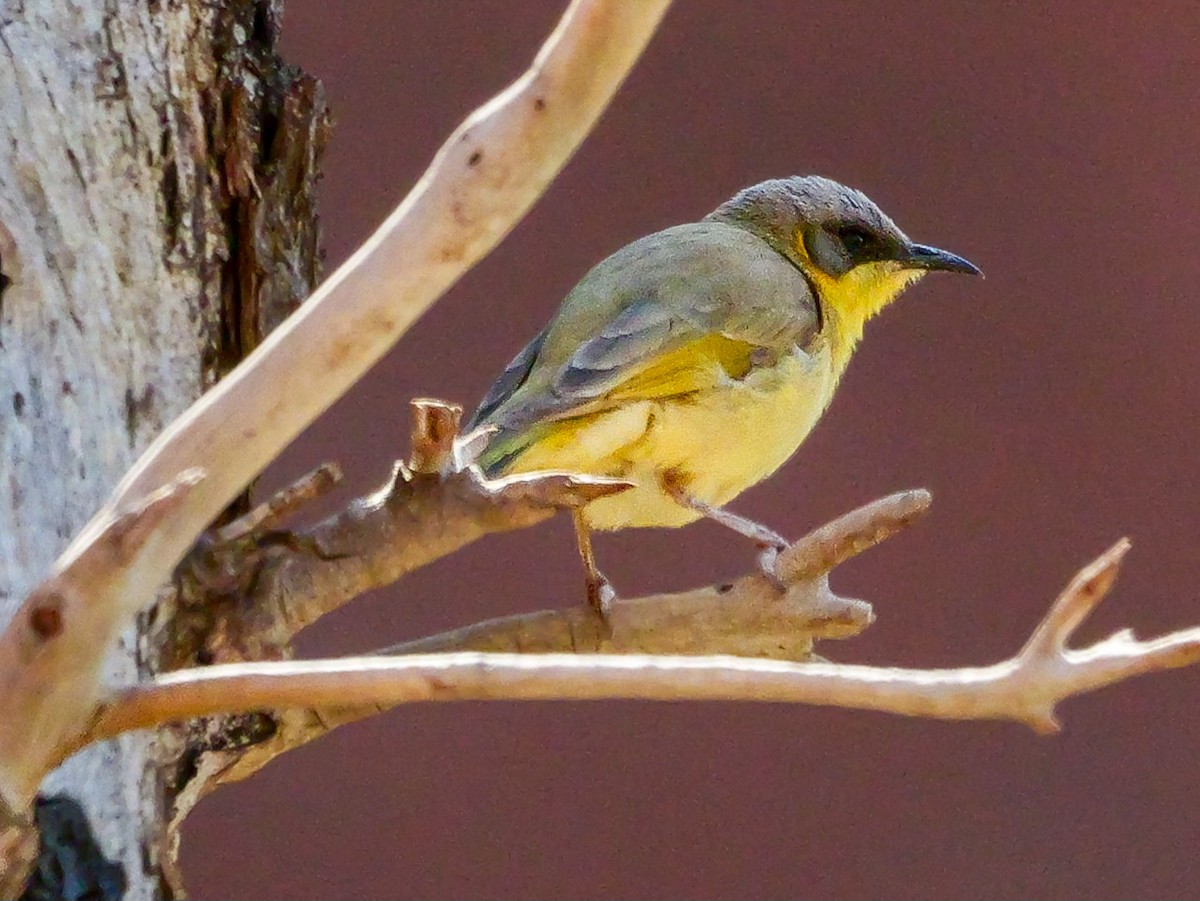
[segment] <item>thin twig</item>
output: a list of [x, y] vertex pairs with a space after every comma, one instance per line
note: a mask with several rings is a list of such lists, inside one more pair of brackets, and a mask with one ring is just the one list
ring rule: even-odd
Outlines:
[[96, 725], [94, 739], [191, 717], [234, 711], [376, 705], [437, 701], [565, 699], [750, 700], [830, 705], [944, 719], [993, 719], [1018, 721], [1044, 733], [1059, 729], [1053, 710], [1060, 700], [1148, 672], [1190, 665], [1200, 660], [1200, 626], [1147, 641], [1137, 641], [1127, 630], [1084, 650], [1065, 650], [1065, 640], [1110, 584], [1126, 546], [1122, 541], [1099, 558], [1056, 602], [1035, 635], [1052, 635], [1053, 641], [1035, 640], [1013, 658], [989, 667], [936, 670], [920, 670], [819, 663], [803, 664], [724, 657], [598, 656], [459, 653], [404, 657], [229, 665], [165, 675], [119, 692]]
[[1050, 611], [1033, 634], [1021, 654], [1032, 659], [1052, 657], [1064, 649], [1066, 641], [1110, 591], [1118, 575], [1121, 562], [1132, 546], [1127, 538], [1123, 538], [1102, 555], [1080, 570], [1056, 600]]
[[890, 495], [845, 514], [808, 534], [779, 556], [776, 566], [778, 574], [786, 581], [796, 581], [829, 571], [849, 559], [875, 546], [887, 538], [913, 524], [927, 513], [932, 499], [929, 491], [918, 489]]
[[343, 473], [337, 463], [325, 463], [284, 488], [233, 521], [214, 531], [213, 542], [219, 544], [227, 544], [242, 541], [265, 530], [278, 528], [280, 524], [308, 504], [327, 493], [343, 479]]

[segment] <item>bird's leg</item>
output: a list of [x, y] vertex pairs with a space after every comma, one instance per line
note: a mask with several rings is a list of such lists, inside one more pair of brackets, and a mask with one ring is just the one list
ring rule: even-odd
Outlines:
[[697, 512], [719, 524], [752, 540], [760, 551], [758, 558], [759, 568], [776, 587], [782, 590], [784, 586], [775, 572], [775, 564], [780, 553], [789, 546], [788, 540], [767, 526], [717, 506], [709, 504], [694, 497], [685, 490], [677, 473], [669, 471], [661, 476], [662, 488], [674, 501]]
[[610, 629], [610, 616], [612, 604], [616, 597], [616, 592], [606, 577], [598, 570], [591, 541], [590, 531], [580, 510], [573, 510], [573, 519], [579, 551], [586, 573], [586, 590], [587, 602], [596, 613], [606, 629]]

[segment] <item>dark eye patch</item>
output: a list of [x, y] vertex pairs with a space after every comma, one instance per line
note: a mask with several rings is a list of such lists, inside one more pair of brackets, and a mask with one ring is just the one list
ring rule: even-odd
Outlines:
[[848, 255], [856, 262], [868, 258], [877, 247], [879, 242], [875, 235], [858, 225], [844, 225], [837, 228], [836, 233]]

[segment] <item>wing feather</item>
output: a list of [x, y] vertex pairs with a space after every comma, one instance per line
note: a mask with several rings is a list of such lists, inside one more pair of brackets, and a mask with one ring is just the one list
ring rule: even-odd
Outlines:
[[627, 246], [593, 269], [567, 298], [555, 320], [508, 366], [470, 421], [471, 427], [487, 422], [498, 430], [484, 456], [485, 466], [497, 471], [562, 420], [593, 415], [628, 401], [676, 396], [702, 390], [729, 378], [742, 379], [759, 361], [771, 361], [788, 348], [806, 345], [820, 329], [815, 298], [801, 273], [759, 238], [731, 226], [708, 222], [668, 229]]
[[548, 330], [548, 326], [516, 355], [486, 394], [464, 428], [464, 432], [474, 429], [511, 398], [514, 393], [525, 383], [536, 362]]

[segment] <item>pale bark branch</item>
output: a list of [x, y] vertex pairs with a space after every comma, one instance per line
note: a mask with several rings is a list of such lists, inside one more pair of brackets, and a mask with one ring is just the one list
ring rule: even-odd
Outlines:
[[[377, 653], [393, 655], [465, 650], [621, 654], [720, 654], [793, 660], [814, 660], [813, 641], [856, 636], [874, 620], [868, 603], [840, 597], [830, 591], [828, 569], [795, 564], [820, 558], [831, 566], [915, 522], [930, 506], [927, 491], [903, 492], [872, 502], [803, 537], [781, 555], [779, 570], [786, 578], [784, 592], [771, 585], [758, 570], [733, 582], [682, 592], [616, 601], [607, 627], [583, 604], [502, 618], [413, 641]], [[335, 727], [380, 712], [380, 704], [336, 709], [287, 711], [273, 715], [265, 736], [252, 744], [222, 742], [220, 719], [195, 723], [186, 729], [194, 746], [205, 748], [205, 783], [195, 788], [201, 795], [220, 783], [247, 777], [276, 756], [323, 735]], [[206, 659], [226, 662], [277, 657], [287, 644], [269, 648], [250, 646], [262, 640], [262, 630], [288, 633], [309, 604], [317, 613], [332, 606], [311, 591], [312, 583], [297, 584], [286, 576], [274, 585], [293, 584], [300, 608], [279, 605], [287, 598], [273, 589], [253, 596], [257, 603], [216, 604], [210, 597], [203, 609], [231, 610], [209, 622]], [[424, 534], [418, 523], [444, 521], [448, 501], [433, 488], [439, 504], [414, 521], [418, 528], [393, 530], [389, 512], [378, 510], [388, 526], [371, 521], [355, 536], [370, 553], [327, 559], [329, 572], [342, 572], [342, 581], [333, 585], [338, 602], [365, 588], [361, 578], [369, 580], [415, 554], [428, 555], [432, 550], [412, 537]], [[427, 440], [433, 432], [450, 437], [458, 420], [453, 408], [427, 400], [414, 418], [414, 447], [432, 470], [444, 466], [454, 440], [444, 440], [441, 453]], [[468, 515], [450, 530], [452, 535], [473, 534], [490, 520], [514, 526], [515, 519], [540, 510], [527, 511], [521, 498], [506, 503], [501, 492], [497, 506], [476, 491], [469, 495], [484, 500], [464, 510], [449, 504], [451, 515]], [[538, 475], [526, 487], [555, 486], [556, 475]], [[456, 484], [465, 474], [454, 472], [425, 486]], [[244, 718], [233, 718], [227, 728], [239, 733], [248, 728]], [[830, 545], [849, 550], [835, 558], [824, 551]], [[574, 491], [611, 487], [582, 482]], [[432, 417], [447, 427], [427, 428]], [[272, 581], [255, 575], [254, 586]], [[271, 611], [290, 610], [285, 616]]]
[[1009, 660], [988, 667], [924, 670], [821, 663], [797, 663], [727, 657], [612, 656], [455, 653], [393, 658], [370, 657], [320, 661], [234, 664], [165, 675], [118, 693], [92, 733], [98, 737], [196, 716], [261, 709], [338, 708], [454, 700], [644, 699], [649, 700], [750, 700], [838, 706], [945, 719], [992, 719], [1022, 722], [1043, 733], [1059, 729], [1053, 710], [1061, 700], [1144, 673], [1190, 665], [1200, 660], [1200, 626], [1146, 641], [1137, 641], [1128, 630], [1083, 650], [1064, 648], [1072, 631], [1109, 588], [1128, 544], [1123, 540], [1082, 571], [1056, 602], [1026, 648]]
[[[865, 505], [802, 537], [781, 553], [775, 569], [786, 590], [780, 591], [757, 571], [730, 582], [689, 591], [614, 601], [606, 629], [589, 609], [582, 606], [513, 615], [396, 645], [377, 653], [389, 655], [460, 651], [556, 653], [731, 655], [801, 661], [811, 659], [814, 640], [850, 638], [860, 633], [875, 620], [869, 603], [836, 595], [828, 585], [830, 569], [912, 524], [928, 511], [931, 496], [921, 489], [894, 494]], [[831, 545], [841, 550], [836, 554], [828, 552]]]
[[591, 129], [649, 39], [667, 7], [667, 0], [575, 0], [528, 70], [515, 83], [474, 113], [449, 137], [418, 184], [369, 240], [344, 264], [234, 372], [161, 435], [118, 488], [117, 497], [149, 491], [191, 466], [204, 464], [214, 474], [195, 504], [206, 508], [200, 526], [210, 520], [309, 423], [339, 397], [466, 271], [491, 250], [532, 206]]
[[[267, 463], [378, 360], [431, 304], [514, 226], [555, 176], [597, 120], [663, 16], [669, 0], [574, 0], [529, 70], [510, 87], [470, 116], [448, 139], [417, 186], [373, 236], [243, 363], [162, 433], [117, 488], [112, 498], [59, 559], [55, 578], [73, 578], [80, 566], [93, 571], [87, 584], [76, 579], [95, 615], [112, 623], [106, 635], [90, 630], [74, 645], [73, 670], [95, 669], [137, 610], [146, 604], [203, 530]], [[77, 696], [29, 690], [21, 627], [0, 635], [0, 680], [24, 693], [0, 692], [0, 718], [7, 732], [24, 732], [27, 722], [42, 729], [34, 739], [0, 743], [0, 790], [7, 805], [24, 808], [58, 749], [81, 729], [94, 708], [93, 690]], [[140, 551], [99, 569], [86, 563], [116, 510], [152, 493], [197, 466], [208, 475], [156, 523], [154, 537]], [[35, 590], [13, 621], [25, 624], [49, 582]], [[43, 684], [57, 684], [62, 672], [48, 666], [39, 674]], [[57, 706], [52, 716], [38, 709], [50, 696]]]
[[101, 677], [102, 655], [94, 652], [96, 644], [108, 651], [119, 611], [112, 606], [94, 604], [90, 591], [93, 578], [105, 578], [158, 539], [157, 525], [176, 511], [203, 480], [204, 472], [192, 468], [171, 483], [110, 516], [74, 564], [43, 582], [27, 599], [9, 623], [0, 642], [0, 778], [0, 820], [7, 809], [11, 817], [24, 810], [50, 765], [57, 760], [62, 739], [83, 727], [80, 711], [92, 712], [104, 693]]
[[281, 527], [284, 521], [310, 503], [328, 492], [342, 480], [343, 474], [339, 466], [332, 463], [325, 463], [275, 493], [265, 501], [256, 504], [251, 510], [213, 531], [213, 542], [219, 544], [232, 544], [259, 537]]
[[461, 407], [423, 398], [411, 404], [413, 424], [410, 461], [396, 463], [385, 484], [310, 527], [291, 531], [280, 530], [280, 515], [293, 509], [292, 501], [330, 479], [313, 473], [231, 524], [206, 536], [185, 560], [176, 576], [179, 592], [176, 615], [166, 620], [153, 638], [166, 670], [195, 664], [277, 658], [286, 655], [292, 638], [301, 630], [366, 591], [386, 585], [488, 534], [518, 529], [539, 523], [561, 509], [572, 508], [630, 487], [619, 480], [551, 472], [526, 474], [502, 479], [487, 479], [477, 468], [456, 469], [455, 453]]

